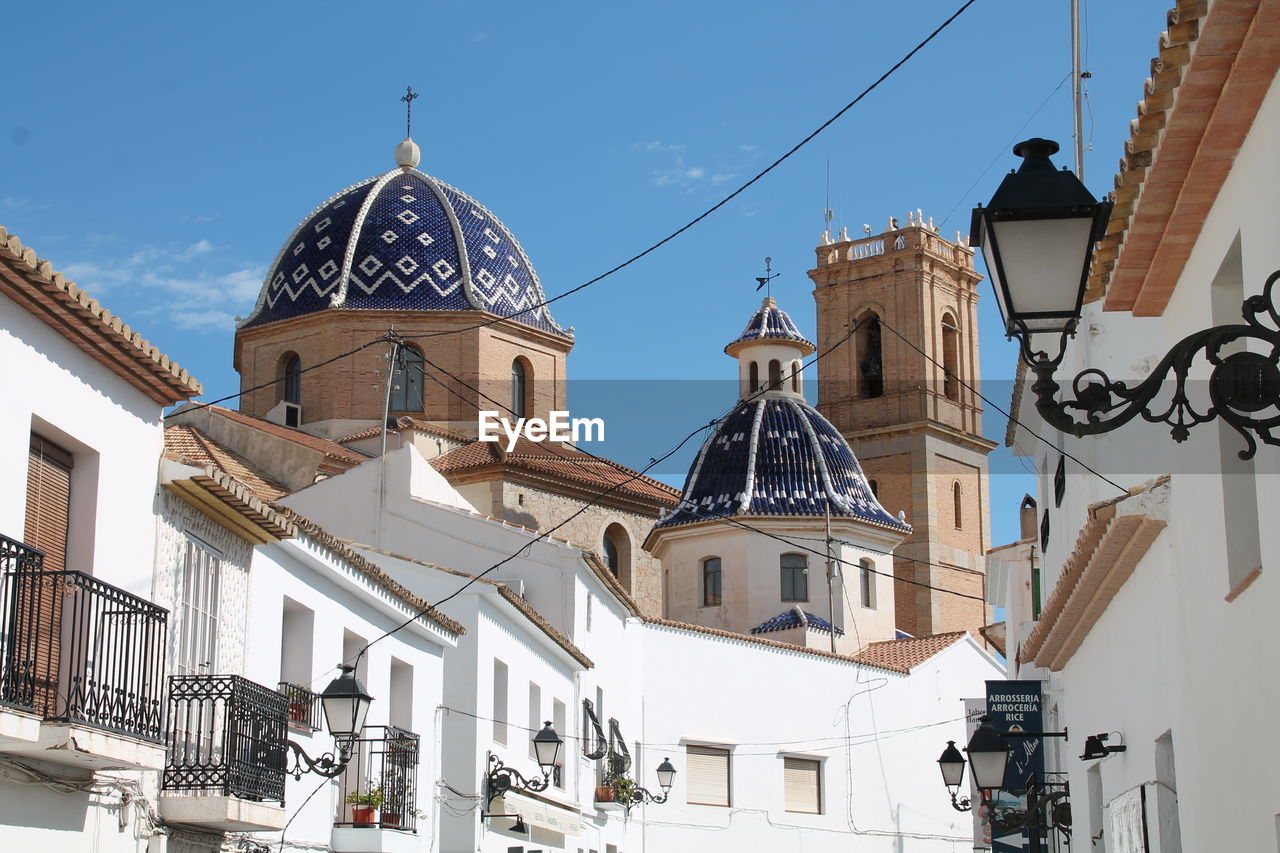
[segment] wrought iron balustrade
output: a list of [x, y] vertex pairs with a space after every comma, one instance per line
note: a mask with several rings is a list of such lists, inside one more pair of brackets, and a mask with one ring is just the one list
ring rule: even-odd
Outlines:
[[[420, 738], [417, 734], [392, 726], [365, 726], [361, 736], [352, 743], [350, 764], [340, 779], [340, 810], [335, 825], [362, 827], [372, 826], [416, 832], [419, 814], [417, 790]], [[366, 797], [381, 804], [373, 806], [347, 802], [354, 795]]]
[[292, 728], [313, 732], [322, 729], [322, 711], [319, 694], [304, 686], [286, 682], [279, 682], [278, 691], [286, 696], [288, 701], [288, 725]]
[[156, 742], [163, 741], [164, 650], [168, 610], [79, 571], [44, 571], [42, 552], [0, 536], [0, 702], [31, 710], [48, 720], [80, 723]]
[[236, 675], [183, 675], [169, 677], [169, 713], [168, 756], [161, 789], [167, 793], [233, 796], [243, 799], [284, 803], [289, 699], [283, 694]]

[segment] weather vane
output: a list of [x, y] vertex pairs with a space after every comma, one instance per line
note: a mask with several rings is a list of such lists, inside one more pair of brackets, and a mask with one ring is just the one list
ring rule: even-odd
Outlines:
[[766, 272], [765, 276], [755, 278], [758, 283], [757, 291], [768, 286], [767, 295], [771, 297], [771, 280], [779, 276], [781, 274], [774, 274], [771, 270], [771, 257], [765, 257]]
[[420, 96], [412, 90], [411, 86], [407, 86], [405, 95], [400, 98], [401, 101], [406, 103], [407, 114], [406, 119], [406, 137], [411, 137], [411, 121], [412, 101]]

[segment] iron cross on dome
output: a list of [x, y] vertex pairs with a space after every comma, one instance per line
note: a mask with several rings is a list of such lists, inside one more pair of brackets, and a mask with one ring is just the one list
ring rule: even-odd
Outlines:
[[411, 137], [411, 121], [412, 101], [421, 96], [417, 93], [414, 93], [411, 86], [406, 86], [406, 94], [399, 99], [406, 104], [407, 115], [406, 118], [406, 137]]

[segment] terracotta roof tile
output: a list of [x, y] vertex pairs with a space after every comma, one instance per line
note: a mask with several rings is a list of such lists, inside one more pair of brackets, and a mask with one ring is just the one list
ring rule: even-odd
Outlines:
[[613, 493], [638, 498], [672, 507], [679, 501], [680, 491], [619, 464], [601, 460], [569, 446], [531, 441], [521, 438], [513, 450], [507, 453], [498, 442], [475, 441], [433, 460], [432, 464], [442, 473], [457, 472], [489, 465], [499, 465], [534, 476], [575, 483], [593, 489], [601, 490], [616, 486]]
[[[421, 432], [440, 437], [461, 444], [467, 443], [473, 440], [461, 434], [437, 425], [430, 422], [406, 416], [394, 419], [393, 432], [402, 432], [410, 430]], [[374, 426], [336, 440], [340, 444], [344, 444], [374, 437], [381, 435], [382, 427]]]
[[24, 247], [18, 237], [0, 226], [0, 291], [36, 316], [87, 354], [120, 376], [157, 403], [168, 405], [200, 395], [203, 391], [201, 383], [106, 308], [54, 269], [49, 261], [40, 259], [31, 247]]
[[951, 632], [901, 639], [882, 641], [870, 643], [854, 657], [858, 661], [902, 672], [909, 672], [968, 635], [966, 631]]
[[184, 425], [174, 425], [165, 429], [164, 440], [164, 451], [166, 456], [202, 467], [211, 465], [225, 472], [248, 488], [261, 499], [272, 502], [288, 494], [288, 489], [240, 456], [216, 443], [196, 428]]
[[349, 467], [368, 461], [371, 457], [345, 447], [337, 442], [315, 436], [300, 430], [279, 425], [265, 419], [242, 412], [217, 406], [209, 406], [211, 410], [219, 415], [254, 428], [271, 435], [289, 440], [325, 454], [329, 458], [342, 463], [350, 463]]

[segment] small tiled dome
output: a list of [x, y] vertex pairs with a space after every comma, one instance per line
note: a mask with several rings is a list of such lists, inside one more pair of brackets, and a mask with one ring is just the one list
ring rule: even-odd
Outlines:
[[806, 355], [813, 353], [817, 348], [803, 336], [788, 314], [779, 308], [772, 297], [766, 297], [761, 306], [752, 317], [741, 335], [725, 347], [725, 352], [734, 356], [744, 343], [752, 341], [790, 341], [800, 344]]
[[765, 396], [741, 402], [731, 414], [721, 421], [702, 447], [686, 479], [679, 506], [657, 524], [658, 529], [723, 517], [772, 515], [777, 516], [824, 516], [829, 509], [832, 516], [851, 518], [894, 531], [910, 533], [911, 527], [885, 510], [875, 497], [861, 468], [846, 440], [825, 417], [803, 400], [789, 397]]
[[546, 300], [537, 275], [516, 238], [489, 210], [464, 193], [414, 168], [417, 148], [406, 140], [412, 151], [407, 156], [397, 149], [398, 168], [348, 187], [325, 201], [303, 220], [284, 245], [269, 270], [255, 308], [240, 327], [250, 327], [333, 308], [403, 310], [485, 310], [563, 337], [572, 336], [557, 324], [545, 307], [530, 308]]

